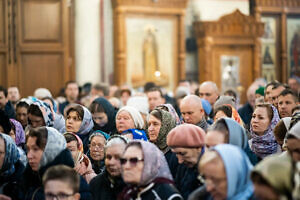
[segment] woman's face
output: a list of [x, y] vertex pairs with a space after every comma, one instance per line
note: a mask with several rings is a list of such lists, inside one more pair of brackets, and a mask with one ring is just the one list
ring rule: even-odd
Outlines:
[[121, 160], [122, 170], [122, 175], [123, 179], [126, 183], [133, 184], [138, 184], [141, 180], [143, 169], [144, 167], [143, 154], [141, 149], [135, 146], [130, 146], [132, 147], [128, 147], [126, 151], [124, 153]]
[[33, 171], [38, 171], [40, 162], [41, 159], [43, 154], [43, 150], [41, 148], [37, 146], [36, 142], [37, 138], [35, 137], [28, 137], [26, 145], [27, 147], [27, 158], [30, 166]]
[[77, 133], [79, 131], [82, 121], [82, 119], [81, 119], [76, 111], [71, 111], [68, 115], [66, 121], [66, 131], [69, 132]]
[[104, 156], [104, 149], [105, 143], [106, 141], [104, 137], [100, 136], [94, 136], [91, 141], [89, 149], [90, 149], [90, 155], [93, 160], [98, 161], [103, 160]]
[[218, 111], [214, 117], [214, 121], [217, 121], [218, 119], [227, 117], [227, 116], [224, 112], [220, 110], [221, 111]]
[[217, 162], [210, 162], [206, 164], [202, 167], [201, 172], [204, 176], [207, 190], [212, 196], [214, 200], [222, 200], [227, 199], [227, 179], [224, 165], [220, 157]]
[[67, 143], [67, 150], [68, 148], [70, 152], [71, 152], [73, 160], [75, 161], [73, 162], [76, 162], [78, 158], [79, 153], [78, 146], [78, 145], [77, 141], [69, 141], [71, 142]]
[[92, 114], [93, 119], [100, 127], [104, 127], [108, 122], [108, 118], [105, 112], [97, 112]]
[[267, 129], [270, 123], [270, 120], [267, 113], [267, 108], [263, 107], [257, 107], [254, 111], [252, 116], [251, 123], [252, 128], [255, 133], [261, 136], [261, 135], [265, 134], [264, 133]]
[[3, 138], [0, 138], [0, 172], [3, 165], [5, 157], [5, 152], [6, 154], [5, 147], [5, 143]]
[[126, 130], [130, 129], [134, 129], [135, 127], [134, 121], [133, 120], [129, 113], [126, 111], [122, 111], [117, 115], [116, 122], [116, 127], [119, 133], [121, 133]]
[[154, 115], [149, 115], [148, 126], [148, 130], [149, 140], [152, 142], [156, 142], [157, 139], [160, 131], [161, 125], [162, 125], [160, 120], [153, 116]]
[[16, 135], [15, 136], [15, 132], [12, 128], [9, 134], [11, 138], [15, 141]]
[[105, 161], [105, 165], [106, 169], [110, 175], [114, 177], [122, 175], [121, 174], [121, 168], [120, 159], [123, 153], [125, 146], [125, 144], [114, 144], [106, 149]]
[[45, 122], [43, 117], [38, 117], [40, 116], [32, 115], [30, 112], [28, 115], [28, 119], [29, 119], [33, 128], [35, 128], [45, 126]]

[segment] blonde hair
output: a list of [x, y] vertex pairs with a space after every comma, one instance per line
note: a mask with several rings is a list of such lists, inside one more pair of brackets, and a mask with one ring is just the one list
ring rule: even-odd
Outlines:
[[216, 164], [220, 162], [222, 162], [222, 160], [218, 153], [216, 151], [212, 150], [209, 150], [205, 152], [203, 156], [202, 156], [198, 165], [198, 171], [202, 172], [201, 171], [201, 169], [206, 165], [209, 163], [216, 163]]

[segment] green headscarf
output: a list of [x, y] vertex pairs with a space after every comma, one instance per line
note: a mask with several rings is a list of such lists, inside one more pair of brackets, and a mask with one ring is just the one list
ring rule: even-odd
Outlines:
[[156, 139], [155, 145], [164, 153], [168, 152], [169, 148], [170, 149], [167, 145], [167, 136], [170, 131], [174, 128], [176, 127], [176, 122], [175, 120], [170, 113], [164, 110], [158, 109], [154, 109], [159, 112], [160, 112], [162, 117], [160, 130], [158, 136], [157, 141]]

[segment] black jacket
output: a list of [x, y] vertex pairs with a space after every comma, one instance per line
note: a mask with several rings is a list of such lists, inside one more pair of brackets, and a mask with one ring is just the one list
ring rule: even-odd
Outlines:
[[[23, 197], [22, 200], [41, 200], [45, 199], [43, 190], [42, 179], [43, 175], [46, 171], [46, 170], [52, 166], [58, 165], [62, 164], [73, 168], [74, 167], [74, 163], [70, 152], [68, 149], [64, 149], [52, 162], [49, 163], [45, 166], [40, 168], [38, 172], [34, 172], [28, 164], [26, 168], [19, 186], [23, 193]], [[88, 200], [92, 199], [91, 196], [88, 185], [85, 180], [81, 177], [80, 178], [80, 190], [79, 192], [81, 196], [80, 200]]]
[[175, 184], [177, 188], [178, 188], [184, 199], [187, 199], [190, 193], [192, 193], [194, 190], [203, 185], [203, 184], [199, 182], [197, 178], [198, 174], [197, 169], [193, 168], [189, 168], [183, 164], [180, 164], [177, 169], [177, 171], [175, 179]]
[[15, 200], [22, 199], [22, 194], [18, 189], [18, 183], [20, 180], [22, 176], [25, 169], [25, 167], [21, 161], [19, 159], [16, 164], [15, 162], [15, 172], [11, 175], [8, 177], [6, 177], [0, 176], [0, 189], [4, 195], [11, 197], [12, 200]]
[[164, 155], [169, 166], [170, 171], [172, 175], [173, 179], [175, 179], [177, 171], [177, 167], [179, 166], [178, 160], [175, 153], [174, 153], [170, 150], [168, 151], [164, 154]]
[[92, 194], [93, 198], [93, 200], [116, 200], [118, 195], [123, 189], [125, 187], [125, 183], [123, 181], [121, 177], [115, 178], [113, 183], [111, 180], [110, 180], [108, 172], [105, 170], [103, 173], [97, 176], [91, 180], [90, 185], [90, 190]]

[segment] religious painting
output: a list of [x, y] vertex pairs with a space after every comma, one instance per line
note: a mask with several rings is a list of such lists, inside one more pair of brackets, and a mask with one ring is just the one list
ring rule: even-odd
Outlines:
[[237, 56], [222, 55], [220, 64], [221, 62], [222, 86], [222, 93], [223, 93], [227, 90], [232, 90], [236, 92], [238, 92], [238, 88], [240, 84], [239, 75], [240, 58]]
[[276, 37], [277, 39], [276, 18], [274, 17], [262, 17], [261, 19], [263, 23], [264, 22], [265, 26], [265, 30], [264, 34], [262, 38], [262, 52], [261, 50], [262, 56], [262, 75], [267, 81], [268, 82], [275, 80], [276, 80], [276, 66], [277, 64], [276, 47], [277, 42]]
[[176, 30], [176, 20], [169, 18], [142, 17], [128, 16], [126, 19], [126, 51], [127, 77], [128, 83], [135, 87], [143, 86], [147, 82], [154, 82], [158, 85], [170, 88], [174, 87], [174, 73], [173, 67], [176, 66], [175, 60], [176, 60]]
[[295, 75], [300, 76], [300, 20], [299, 16], [297, 17], [292, 17], [287, 19], [287, 40], [288, 68], [288, 76], [291, 76]]

